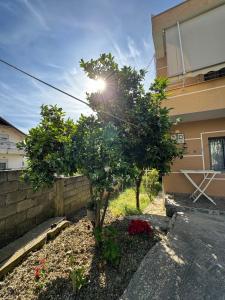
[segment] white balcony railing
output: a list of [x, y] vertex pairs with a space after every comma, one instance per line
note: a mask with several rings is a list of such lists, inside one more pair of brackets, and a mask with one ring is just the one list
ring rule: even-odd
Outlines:
[[0, 153], [3, 154], [19, 154], [23, 155], [24, 154], [23, 150], [19, 150], [16, 145], [16, 143], [8, 141], [3, 141], [5, 142], [0, 141]]

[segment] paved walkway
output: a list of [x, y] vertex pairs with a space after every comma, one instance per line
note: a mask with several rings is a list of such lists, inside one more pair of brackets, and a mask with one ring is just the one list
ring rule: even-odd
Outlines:
[[216, 300], [225, 300], [225, 216], [216, 216], [200, 213], [178, 213], [175, 219], [175, 221], [166, 238], [151, 249], [142, 262], [121, 299], [126, 300], [149, 300], [158, 299], [162, 300], [166, 299], [195, 300], [207, 300], [211, 299]]

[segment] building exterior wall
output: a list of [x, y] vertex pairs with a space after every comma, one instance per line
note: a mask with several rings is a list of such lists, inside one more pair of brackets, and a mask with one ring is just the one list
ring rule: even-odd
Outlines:
[[[221, 118], [219, 119], [215, 119], [191, 122], [181, 123], [173, 128], [175, 132], [184, 133], [185, 137], [185, 151], [183, 159], [176, 159], [173, 164], [171, 168], [171, 173], [163, 177], [164, 192], [174, 194], [189, 194], [193, 192], [193, 187], [181, 172], [180, 169], [200, 170], [204, 169], [209, 170], [210, 168], [210, 159], [209, 144], [208, 139], [215, 137], [225, 137], [225, 118]], [[220, 197], [225, 197], [225, 174], [217, 175], [207, 190], [207, 193], [210, 195]], [[200, 182], [202, 178], [202, 175], [192, 175], [196, 182]]]
[[[183, 159], [176, 159], [171, 167], [171, 173], [163, 177], [163, 184], [165, 193], [178, 194], [188, 194], [192, 193], [194, 189], [191, 184], [181, 172], [181, 169], [198, 170], [207, 170], [211, 168], [210, 159], [209, 143], [208, 139], [214, 137], [225, 137], [225, 77], [217, 78], [212, 80], [204, 81], [204, 75], [206, 71], [201, 70], [202, 74], [187, 74], [169, 78], [168, 95], [167, 99], [163, 102], [163, 106], [171, 108], [170, 115], [172, 119], [181, 118], [181, 122], [172, 129], [173, 133], [183, 133], [185, 137], [185, 151]], [[183, 2], [179, 5], [157, 15], [152, 17], [152, 26], [153, 36], [156, 54], [156, 69], [158, 77], [167, 77], [168, 73], [167, 66], [168, 66], [166, 49], [165, 30], [179, 22], [185, 21], [224, 4], [225, 0], [190, 0]], [[215, 179], [207, 189], [207, 193], [212, 196], [225, 198], [225, 174], [217, 175]], [[196, 182], [200, 182], [203, 175], [191, 175]], [[209, 64], [207, 71], [211, 68]]]
[[200, 112], [204, 112], [217, 111], [225, 108], [225, 78], [219, 78], [213, 80], [207, 81], [197, 84], [186, 86], [168, 91], [168, 99], [163, 103], [166, 107], [173, 108], [171, 112], [171, 116], [181, 116], [187, 114], [191, 114]]
[[24, 139], [25, 135], [24, 135], [15, 129], [9, 126], [1, 125], [0, 126], [0, 134], [5, 134], [9, 136], [9, 140], [6, 142], [0, 142], [0, 162], [6, 162], [7, 164], [7, 169], [18, 169], [23, 168], [24, 164], [24, 154], [21, 150], [17, 149], [16, 144]]
[[31, 186], [25, 183], [20, 180], [21, 171], [12, 170], [14, 171], [0, 171], [0, 248], [22, 235], [44, 221], [53, 216], [69, 216], [82, 207], [84, 207], [89, 199], [90, 193], [89, 183], [86, 177], [82, 176], [76, 176], [65, 178], [57, 178], [55, 184], [50, 188], [41, 189], [36, 192], [34, 192]]

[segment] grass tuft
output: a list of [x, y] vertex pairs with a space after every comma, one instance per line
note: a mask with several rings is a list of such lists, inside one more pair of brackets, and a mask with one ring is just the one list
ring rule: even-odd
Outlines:
[[124, 216], [131, 215], [142, 214], [144, 209], [149, 205], [150, 201], [149, 196], [145, 193], [140, 193], [140, 210], [136, 210], [136, 205], [135, 190], [132, 188], [128, 188], [130, 189], [127, 189], [123, 192], [117, 197], [111, 200], [110, 204], [109, 205], [109, 209], [113, 215], [114, 216]]

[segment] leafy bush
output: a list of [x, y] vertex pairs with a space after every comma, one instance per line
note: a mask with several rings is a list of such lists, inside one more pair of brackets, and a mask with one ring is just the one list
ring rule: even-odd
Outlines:
[[159, 192], [161, 189], [161, 185], [159, 181], [159, 174], [158, 170], [154, 169], [150, 170], [148, 170], [143, 177], [143, 186], [145, 191], [151, 200], [153, 198], [151, 197], [157, 196]]
[[131, 220], [130, 225], [129, 223], [128, 231], [130, 235], [142, 234], [145, 233], [149, 235], [150, 235], [154, 232], [153, 231], [151, 224], [149, 222], [142, 220]]
[[97, 241], [100, 247], [102, 253], [101, 253], [104, 260], [105, 260], [109, 263], [115, 266], [119, 263], [121, 255], [119, 246], [116, 240], [117, 236], [117, 232], [115, 228], [114, 228], [110, 226], [106, 227], [101, 230], [97, 227], [94, 232], [96, 241]]
[[76, 162], [74, 155], [74, 142], [73, 138], [76, 131], [76, 124], [70, 119], [65, 120], [65, 114], [61, 108], [51, 105], [41, 105], [41, 119], [39, 124], [35, 128], [30, 129], [24, 140], [18, 143], [17, 147], [25, 152], [27, 159], [27, 168], [23, 170], [23, 180], [30, 182], [35, 190], [45, 186], [51, 186], [55, 179], [55, 175], [60, 175], [71, 176], [77, 171]]
[[71, 270], [70, 274], [70, 278], [72, 282], [73, 291], [76, 293], [87, 283], [87, 277], [85, 274], [85, 269], [82, 267], [76, 267], [76, 260], [74, 256], [71, 256], [70, 259]]

